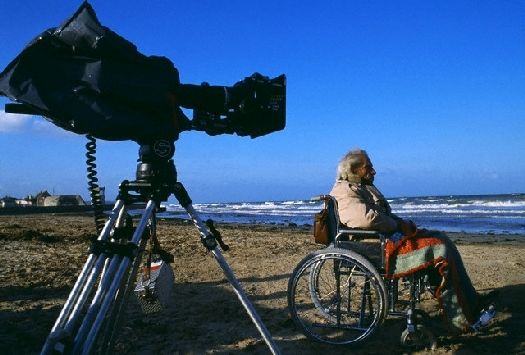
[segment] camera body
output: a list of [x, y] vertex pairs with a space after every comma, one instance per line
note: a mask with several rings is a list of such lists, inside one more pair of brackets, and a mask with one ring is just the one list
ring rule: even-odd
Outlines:
[[[66, 130], [81, 134], [88, 134], [98, 138], [115, 141], [124, 140], [133, 140], [141, 144], [150, 144], [159, 140], [177, 141], [180, 132], [190, 130], [203, 131], [212, 136], [223, 134], [234, 134], [254, 138], [284, 129], [286, 122], [286, 76], [282, 75], [271, 79], [258, 74], [254, 74], [240, 82], [233, 87], [224, 89], [237, 92], [235, 101], [219, 113], [196, 108], [193, 109], [193, 118], [189, 121], [178, 107], [172, 107], [170, 115], [148, 114], [142, 110], [132, 112], [135, 106], [123, 107], [115, 102], [111, 105], [85, 105], [85, 99], [66, 106], [69, 110], [65, 116], [63, 107], [59, 112], [52, 110], [53, 105], [48, 105], [46, 109], [42, 109], [30, 100], [19, 100], [23, 103], [12, 104], [5, 104], [5, 111], [11, 113], [41, 115], [56, 125]], [[98, 103], [102, 101], [91, 97], [92, 103]], [[206, 107], [206, 102], [202, 102], [201, 107]]]

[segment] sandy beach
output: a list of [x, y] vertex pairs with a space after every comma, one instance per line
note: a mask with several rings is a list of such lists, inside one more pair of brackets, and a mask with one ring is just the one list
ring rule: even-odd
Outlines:
[[[201, 244], [196, 229], [185, 221], [160, 220], [158, 230], [162, 247], [174, 255], [175, 285], [174, 306], [158, 314], [143, 317], [137, 304], [130, 302], [116, 349], [117, 353], [136, 354], [268, 354], [268, 350], [213, 258]], [[35, 214], [0, 217], [0, 352], [4, 354], [29, 354], [38, 353], [86, 259], [89, 242], [95, 231], [93, 219], [87, 214]], [[380, 330], [365, 344], [357, 348], [327, 346], [307, 339], [291, 321], [287, 308], [287, 283], [293, 268], [308, 252], [321, 248], [313, 242], [311, 226], [273, 226], [218, 224], [218, 228], [230, 249], [224, 255], [278, 345], [284, 354], [347, 354], [405, 353], [398, 342], [403, 320], [388, 319]], [[458, 246], [473, 282], [479, 291], [499, 290], [498, 313], [492, 325], [483, 332], [452, 337], [444, 331], [433, 298], [424, 301], [430, 312], [439, 346], [432, 354], [525, 354], [525, 256], [525, 235], [470, 235], [458, 233], [450, 235]], [[415, 353], [423, 354], [430, 351], [421, 350]]]

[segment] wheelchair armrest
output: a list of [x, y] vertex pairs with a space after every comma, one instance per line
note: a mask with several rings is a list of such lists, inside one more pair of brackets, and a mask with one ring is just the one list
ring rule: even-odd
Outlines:
[[330, 201], [330, 200], [335, 202], [336, 200], [331, 195], [321, 194], [322, 195], [317, 195], [310, 198], [310, 201]]
[[338, 228], [337, 234], [336, 236], [336, 240], [341, 236], [346, 236], [344, 235], [358, 237], [361, 239], [376, 239], [376, 238], [382, 241], [387, 238], [386, 237], [383, 233], [373, 230], [368, 230], [353, 228], [348, 228], [344, 227], [342, 228]]
[[332, 217], [332, 223], [333, 237], [333, 241], [338, 242], [341, 236], [351, 236], [357, 239], [379, 239], [383, 245], [386, 240], [386, 236], [382, 233], [374, 230], [370, 230], [355, 228], [350, 228], [345, 226], [340, 223], [338, 214], [337, 205], [337, 200], [332, 196], [328, 194], [321, 194], [311, 198], [311, 201], [325, 201], [325, 208], [329, 209]]
[[[351, 245], [346, 247], [344, 245], [353, 243], [362, 244], [361, 241], [368, 239], [378, 240], [379, 242], [380, 253], [379, 260], [377, 260], [378, 266], [382, 271], [385, 265], [385, 247], [387, 239], [386, 235], [380, 232], [373, 230], [368, 230], [353, 228], [342, 227], [340, 226], [334, 239], [334, 244], [343, 246], [343, 248], [347, 248], [352, 249]], [[345, 236], [348, 236], [348, 239], [344, 239]]]
[[368, 230], [349, 228], [341, 228], [337, 231], [340, 233], [351, 234], [355, 235], [362, 236], [381, 237], [382, 233], [372, 230]]

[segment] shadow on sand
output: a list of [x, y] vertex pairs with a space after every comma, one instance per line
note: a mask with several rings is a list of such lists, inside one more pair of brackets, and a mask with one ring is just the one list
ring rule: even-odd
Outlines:
[[[174, 305], [158, 314], [143, 316], [132, 296], [120, 334], [115, 353], [137, 354], [199, 354], [205, 353], [228, 354], [244, 353], [257, 354], [268, 354], [268, 349], [231, 288], [227, 282], [204, 282], [200, 283], [175, 283]], [[51, 305], [53, 300], [65, 299], [69, 291], [64, 288], [18, 287], [0, 289], [0, 302], [20, 302], [20, 311], [0, 311], [0, 347], [4, 354], [29, 354], [38, 353], [63, 304]], [[314, 342], [305, 338], [289, 317], [287, 307], [269, 308], [262, 306], [263, 301], [280, 300], [280, 304], [286, 304], [286, 290], [280, 290], [265, 295], [249, 296], [257, 311], [284, 354], [346, 354], [350, 351], [354, 354], [370, 354], [381, 353], [387, 348], [390, 354], [407, 353], [399, 344], [399, 335], [404, 326], [404, 320], [387, 319], [382, 327], [364, 344], [358, 347], [336, 347]], [[503, 353], [507, 354], [524, 352], [525, 306], [523, 299], [525, 292], [525, 284], [520, 284], [499, 288], [498, 313], [491, 326], [481, 332], [453, 337], [446, 334], [440, 326], [436, 327], [438, 339], [438, 353], [475, 354]], [[239, 280], [243, 282], [270, 282], [289, 278], [289, 274], [260, 278], [252, 277]], [[24, 302], [37, 299], [49, 306], [39, 306], [24, 310]], [[239, 352], [229, 345], [243, 343], [245, 349]], [[440, 318], [433, 321], [440, 322]]]

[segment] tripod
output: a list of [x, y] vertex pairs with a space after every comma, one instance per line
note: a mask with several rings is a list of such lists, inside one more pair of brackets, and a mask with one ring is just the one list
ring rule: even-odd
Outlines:
[[[173, 194], [181, 205], [187, 212], [199, 233], [201, 241], [218, 263], [242, 304], [272, 353], [279, 355], [280, 351], [222, 255], [217, 243], [216, 236], [199, 217], [185, 188], [177, 179], [177, 175], [173, 159], [174, 145], [172, 141], [158, 140], [150, 144], [141, 144], [135, 180], [131, 181], [124, 180], [120, 185], [118, 197], [112, 210], [97, 239], [93, 241], [89, 256], [42, 349], [42, 355], [56, 352], [82, 354], [110, 352], [117, 332], [119, 321], [126, 304], [126, 300], [134, 286], [141, 261], [148, 241], [165, 262], [170, 262], [170, 255], [161, 249], [156, 234], [156, 213], [161, 203], [165, 201]], [[136, 203], [146, 203], [138, 222], [135, 227], [127, 211]]]

